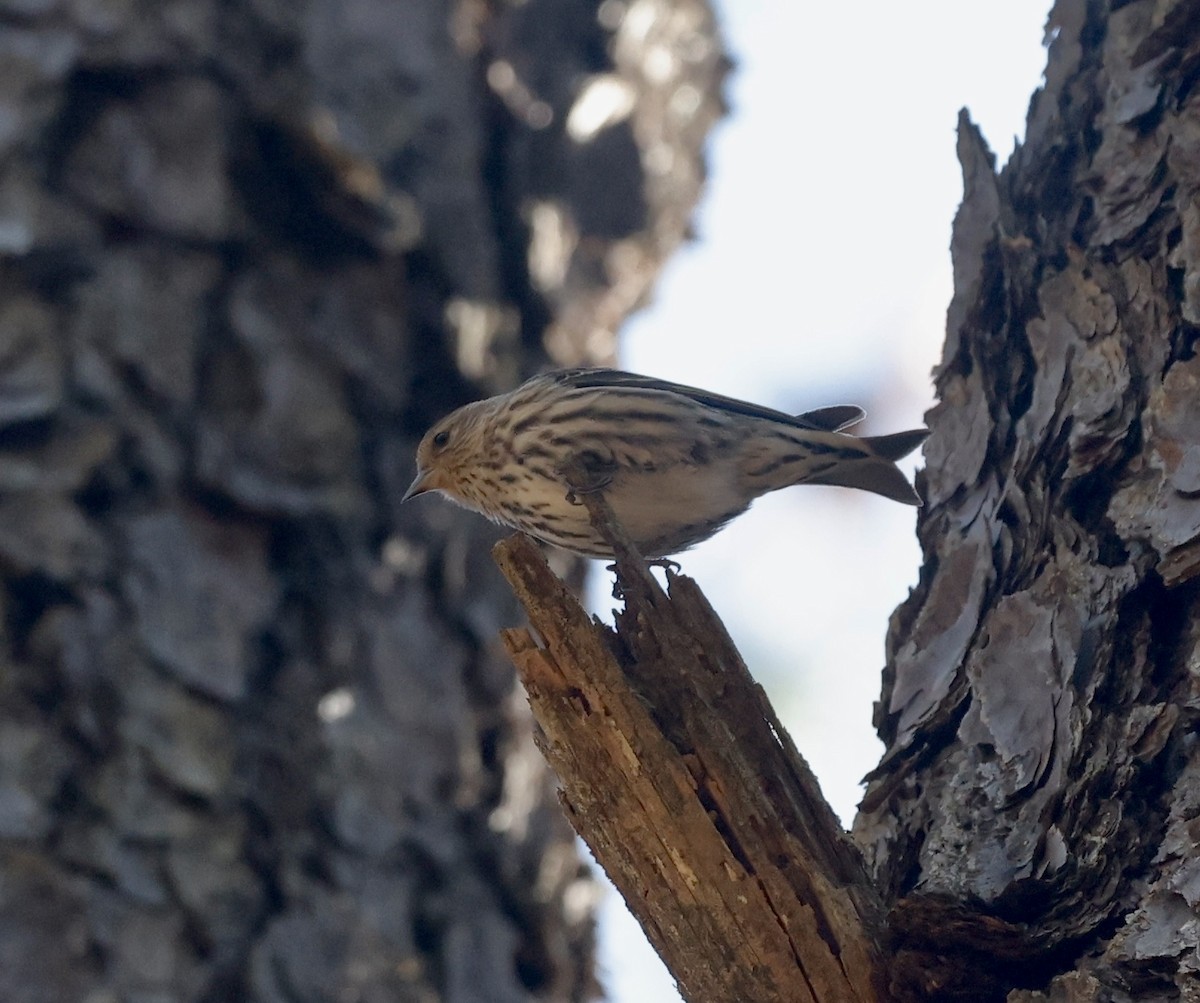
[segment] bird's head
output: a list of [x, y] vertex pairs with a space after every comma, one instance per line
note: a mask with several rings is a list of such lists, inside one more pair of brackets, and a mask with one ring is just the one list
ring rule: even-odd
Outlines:
[[486, 412], [483, 406], [489, 402], [481, 401], [460, 408], [443, 418], [431, 427], [419, 443], [416, 455], [417, 474], [403, 497], [403, 501], [431, 491], [440, 491], [461, 502], [472, 502], [471, 486], [480, 463]]

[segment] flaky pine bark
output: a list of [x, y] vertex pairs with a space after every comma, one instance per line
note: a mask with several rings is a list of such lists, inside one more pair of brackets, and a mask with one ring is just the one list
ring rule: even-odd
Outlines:
[[[885, 944], [882, 981], [867, 986], [879, 999], [1025, 1003], [1200, 999], [1200, 321], [1200, 1], [1113, 3], [1060, 0], [1053, 11], [1047, 84], [1032, 102], [1026, 142], [1001, 173], [965, 113], [958, 134], [966, 192], [954, 229], [955, 288], [926, 457], [919, 533], [926, 553], [920, 583], [892, 621], [878, 724], [888, 750], [872, 776], [854, 829], [871, 877], [851, 868], [846, 886], [800, 881], [797, 896], [815, 911], [838, 897], [883, 903], [883, 924], [870, 907], [847, 913], [868, 944]], [[783, 773], [802, 776], [803, 764], [743, 770], [746, 801], [714, 781], [709, 764], [723, 758], [708, 742], [722, 711], [710, 678], [721, 631], [709, 621], [691, 637], [670, 625], [704, 607], [689, 582], [674, 579], [672, 599], [633, 595], [613, 634], [570, 613], [561, 590], [502, 551], [502, 559], [543, 639], [506, 635], [545, 728], [543, 746], [564, 777], [563, 800], [667, 960], [689, 999], [843, 999], [844, 985], [807, 980], [806, 938], [786, 922], [799, 989], [781, 979], [728, 992], [689, 980], [688, 951], [711, 950], [708, 969], [773, 969], [752, 932], [739, 950], [713, 926], [694, 927], [686, 875], [708, 875], [706, 909], [726, 915], [722, 893], [751, 877], [765, 889], [773, 869], [806, 871], [830, 840], [818, 796], [791, 818], [748, 808]], [[645, 791], [661, 782], [680, 821], [703, 813], [738, 865], [707, 869], [722, 857], [688, 841], [704, 822], [676, 831]], [[640, 800], [652, 830], [615, 840], [612, 825], [626, 799]], [[744, 930], [779, 914], [779, 902], [753, 898]], [[751, 745], [732, 706], [729, 742]], [[826, 928], [825, 946], [836, 957], [847, 942]], [[769, 867], [759, 850], [789, 846]], [[663, 887], [646, 891], [656, 867]]]
[[645, 4], [635, 33], [612, 4], [552, 0], [506, 5], [324, 0], [295, 4], [170, 0], [137, 4], [0, 3], [0, 998], [4, 1003], [440, 1001], [584, 1000], [594, 993], [591, 882], [557, 806], [496, 631], [519, 614], [487, 551], [497, 535], [478, 519], [438, 505], [399, 507], [418, 435], [450, 407], [514, 384], [539, 366], [604, 361], [615, 330], [682, 237], [704, 173], [699, 148], [720, 107], [722, 60], [709, 9], [697, 0]]
[[1194, 2], [1109, 3], [1062, 0], [1053, 8], [1047, 86], [1033, 98], [1025, 144], [998, 175], [978, 133], [964, 117], [958, 138], [967, 191], [954, 228], [955, 289], [926, 455], [920, 535], [926, 554], [920, 584], [892, 621], [884, 692], [877, 719], [888, 750], [872, 778], [855, 829], [893, 912], [896, 985], [917, 998], [1043, 1000], [1200, 999], [1200, 742], [1200, 360], [1196, 352], [1200, 296], [1200, 6]]

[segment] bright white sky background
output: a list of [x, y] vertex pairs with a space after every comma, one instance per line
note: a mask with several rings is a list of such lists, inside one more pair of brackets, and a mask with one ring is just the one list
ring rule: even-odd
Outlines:
[[[827, 404], [858, 403], [868, 409], [867, 435], [918, 427], [933, 400], [929, 372], [939, 357], [951, 288], [950, 225], [962, 192], [954, 141], [957, 111], [966, 105], [1002, 164], [1023, 132], [1025, 114], [1046, 62], [1041, 40], [1050, 0], [925, 0], [917, 5], [874, 0], [851, 4], [757, 0], [716, 0], [725, 39], [737, 65], [727, 88], [733, 112], [711, 140], [709, 190], [697, 216], [698, 242], [677, 254], [660, 283], [654, 304], [627, 324], [620, 346], [622, 367], [763, 403], [794, 413]], [[825, 796], [848, 825], [861, 795], [859, 780], [877, 761], [882, 749], [869, 722], [879, 687], [887, 619], [915, 582], [920, 564], [912, 509], [861, 492], [804, 486], [767, 496], [717, 537], [682, 556], [683, 571], [702, 586], [822, 784]], [[672, 1003], [680, 997], [616, 892], [609, 893], [601, 922], [602, 978], [613, 1003]], [[593, 575], [593, 608], [610, 609], [608, 575]]]

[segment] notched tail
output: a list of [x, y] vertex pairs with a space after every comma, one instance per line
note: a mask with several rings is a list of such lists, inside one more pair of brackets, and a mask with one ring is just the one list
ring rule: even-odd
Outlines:
[[870, 455], [843, 461], [805, 478], [806, 483], [824, 484], [855, 488], [872, 492], [904, 504], [919, 505], [921, 501], [915, 490], [903, 473], [894, 465], [895, 461], [909, 454], [921, 444], [928, 435], [928, 430], [921, 429], [880, 436], [858, 438], [856, 442], [870, 450]]
[[879, 436], [867, 437], [862, 437], [859, 441], [868, 446], [874, 454], [884, 459], [894, 462], [906, 456], [920, 446], [929, 435], [928, 429], [917, 429], [908, 431]]

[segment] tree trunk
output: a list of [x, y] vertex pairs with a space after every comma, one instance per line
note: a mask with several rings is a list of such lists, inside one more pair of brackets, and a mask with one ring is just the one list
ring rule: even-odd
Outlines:
[[569, 815], [626, 894], [690, 999], [1064, 1002], [1200, 999], [1200, 329], [1200, 2], [1110, 3], [1061, 0], [1054, 9], [1047, 85], [1032, 101], [1027, 141], [1001, 173], [964, 113], [958, 140], [967, 191], [952, 234], [956, 284], [921, 487], [926, 500], [918, 526], [926, 557], [919, 585], [893, 619], [878, 727], [887, 745], [853, 829], [867, 867], [840, 843], [787, 740], [771, 741], [773, 714], [756, 701], [694, 585], [669, 575], [670, 597], [618, 561], [626, 605], [613, 630], [588, 621], [521, 546], [505, 543], [498, 554], [541, 635], [506, 634], [544, 728], [541, 743], [561, 771]]
[[13, 1003], [74, 1001], [583, 1000], [593, 992], [592, 885], [563, 821], [496, 632], [519, 614], [488, 553], [497, 534], [475, 517], [436, 504], [398, 508], [417, 436], [441, 413], [480, 394], [508, 388], [540, 365], [607, 361], [618, 322], [643, 298], [662, 260], [680, 241], [703, 178], [700, 144], [717, 115], [724, 64], [709, 11], [699, 0], [678, 0], [633, 28], [611, 4], [538, 0], [516, 5], [312, 1], [305, 6], [180, 0], [127, 6], [10, 2], [0, 9], [0, 883], [0, 999]]
[[1196, 735], [1200, 685], [1200, 273], [1200, 3], [1060, 1], [1054, 8], [1047, 85], [1032, 101], [1026, 142], [998, 175], [977, 131], [963, 116], [958, 140], [967, 190], [952, 235], [956, 287], [926, 453], [920, 534], [926, 557], [920, 583], [892, 620], [887, 671], [876, 720], [888, 750], [871, 780], [855, 829], [891, 911], [894, 987], [909, 998], [992, 1000], [1122, 1000], [1200, 999], [1200, 748]]

